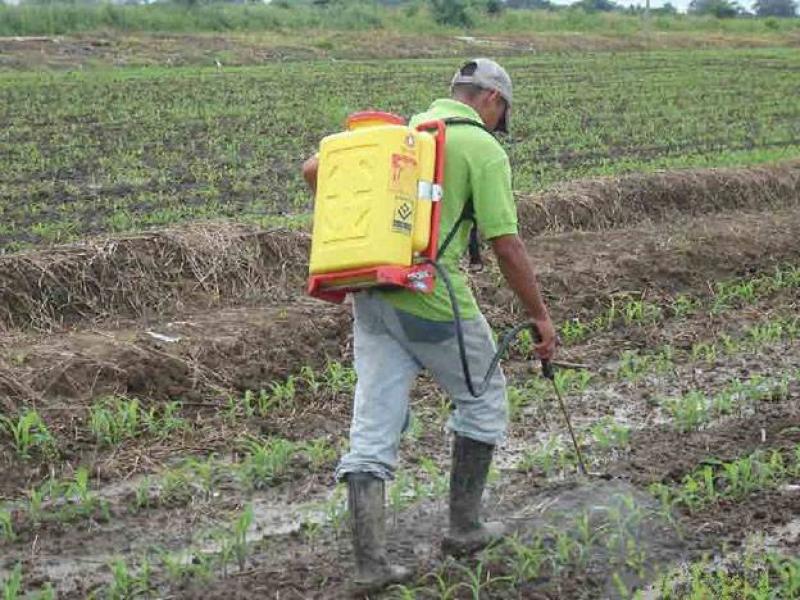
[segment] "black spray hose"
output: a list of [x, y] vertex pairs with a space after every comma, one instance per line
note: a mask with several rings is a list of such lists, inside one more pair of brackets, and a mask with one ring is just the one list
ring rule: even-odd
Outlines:
[[[500, 360], [516, 337], [525, 329], [531, 329], [534, 338], [537, 342], [541, 339], [538, 330], [533, 322], [527, 321], [517, 325], [504, 335], [491, 361], [487, 371], [479, 387], [476, 388], [471, 376], [467, 357], [460, 310], [451, 279], [446, 270], [437, 261], [426, 261], [433, 266], [444, 283], [447, 290], [454, 317], [454, 326], [458, 345], [461, 364], [466, 385], [471, 395], [476, 398], [481, 396], [487, 391], [491, 379], [498, 367]], [[553, 380], [554, 376], [552, 365], [548, 360], [541, 360], [543, 377]]]

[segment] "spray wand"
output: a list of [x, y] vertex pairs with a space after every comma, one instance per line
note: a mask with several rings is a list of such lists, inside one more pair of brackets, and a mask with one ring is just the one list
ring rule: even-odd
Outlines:
[[[560, 408], [567, 424], [568, 428], [577, 457], [579, 469], [583, 475], [587, 475], [587, 472], [580, 448], [573, 430], [569, 413], [567, 406], [555, 377], [554, 367], [549, 359], [541, 359], [542, 376], [551, 381], [553, 386], [554, 391], [559, 403]], [[541, 340], [541, 336], [535, 324], [536, 323], [530, 323], [534, 337], [537, 342]]]

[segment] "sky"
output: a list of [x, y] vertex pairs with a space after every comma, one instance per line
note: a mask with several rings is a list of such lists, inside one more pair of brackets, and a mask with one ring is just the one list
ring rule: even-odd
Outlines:
[[[672, 0], [671, 4], [681, 12], [685, 12], [687, 10], [690, 0]], [[643, 5], [645, 4], [645, 0], [615, 0], [615, 3], [622, 6]], [[651, 7], [656, 8], [660, 7], [667, 3], [670, 0], [651, 0]], [[555, 4], [564, 5], [568, 5], [574, 2], [576, 0], [550, 0]], [[750, 4], [749, 0], [739, 1], [744, 6], [749, 6]]]

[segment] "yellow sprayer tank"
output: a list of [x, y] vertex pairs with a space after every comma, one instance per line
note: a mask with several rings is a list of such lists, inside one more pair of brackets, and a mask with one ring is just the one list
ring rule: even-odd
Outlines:
[[310, 262], [310, 275], [352, 270], [381, 265], [411, 266], [415, 257], [428, 246], [431, 233], [431, 215], [436, 149], [434, 136], [429, 133], [417, 131], [403, 124], [402, 119], [383, 113], [359, 113], [348, 119], [347, 131], [323, 138], [320, 146]]

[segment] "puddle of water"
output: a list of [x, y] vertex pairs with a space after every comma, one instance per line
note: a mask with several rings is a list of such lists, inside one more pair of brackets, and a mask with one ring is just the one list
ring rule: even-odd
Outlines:
[[[319, 495], [308, 501], [301, 503], [286, 502], [263, 498], [256, 498], [250, 501], [253, 511], [253, 521], [245, 534], [245, 543], [252, 544], [273, 537], [283, 536], [300, 531], [304, 525], [311, 524], [324, 525], [329, 519], [325, 504], [333, 499], [336, 493], [335, 489]], [[213, 537], [207, 536], [203, 541], [192, 544], [181, 557], [181, 562], [186, 565], [193, 560], [193, 556], [197, 554], [215, 554], [220, 553], [223, 547], [222, 541]]]
[[[286, 535], [300, 530], [304, 523], [324, 524], [329, 519], [324, 506], [335, 494], [335, 490], [329, 490], [304, 503], [294, 503], [266, 498], [256, 498], [251, 501], [254, 519], [246, 534], [246, 543], [254, 543], [270, 537]], [[141, 552], [137, 553], [136, 548], [143, 551], [149, 541], [142, 537], [136, 547], [113, 553], [86, 553], [79, 556], [42, 554], [36, 557], [35, 575], [49, 579], [60, 593], [68, 593], [76, 590], [79, 583], [89, 577], [102, 579], [110, 576], [108, 565], [114, 560], [121, 557], [127, 560], [131, 574], [135, 574]], [[190, 564], [197, 554], [215, 554], [221, 552], [221, 543], [206, 533], [204, 541], [186, 543], [181, 540], [179, 548], [169, 550], [183, 564]], [[111, 498], [127, 494], [134, 490], [145, 478], [139, 477], [115, 483], [96, 493], [100, 498]], [[0, 582], [9, 577], [16, 561], [11, 557], [10, 561], [0, 569]]]
[[791, 554], [789, 547], [795, 547], [800, 540], [800, 516], [779, 527], [771, 534], [766, 537], [766, 545], [779, 551], [784, 550]]

